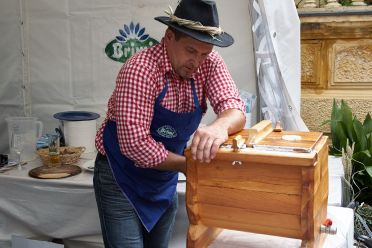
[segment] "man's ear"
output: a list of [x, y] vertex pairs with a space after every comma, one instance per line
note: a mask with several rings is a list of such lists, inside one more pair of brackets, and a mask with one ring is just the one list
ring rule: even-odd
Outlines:
[[168, 41], [172, 39], [174, 36], [174, 35], [173, 31], [169, 28], [168, 27], [165, 33], [165, 37], [167, 41], [168, 39]]

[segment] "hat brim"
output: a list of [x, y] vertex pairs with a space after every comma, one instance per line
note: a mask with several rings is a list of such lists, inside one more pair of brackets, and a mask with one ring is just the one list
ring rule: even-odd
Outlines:
[[154, 19], [175, 29], [197, 40], [204, 42], [221, 47], [227, 47], [233, 44], [235, 42], [234, 41], [233, 37], [229, 34], [225, 32], [219, 35], [217, 35], [213, 37], [210, 35], [208, 33], [190, 29], [183, 26], [178, 25], [178, 24], [171, 21], [169, 17], [163, 16], [158, 16], [160, 17], [155, 17]]

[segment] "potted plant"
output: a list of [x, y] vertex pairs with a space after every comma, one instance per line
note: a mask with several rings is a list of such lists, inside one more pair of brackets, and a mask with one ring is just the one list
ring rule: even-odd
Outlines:
[[354, 192], [354, 197], [356, 201], [367, 203], [372, 206], [372, 119], [369, 113], [366, 116], [362, 124], [353, 113], [351, 109], [346, 102], [342, 99], [339, 105], [334, 99], [332, 108], [331, 119], [326, 122], [330, 123], [332, 143], [330, 146], [329, 155], [343, 156], [343, 162], [345, 175], [345, 179], [349, 182]]
[[347, 205], [355, 210], [354, 224], [355, 230], [355, 237], [358, 239], [365, 236], [372, 237], [372, 157], [372, 120], [369, 112], [366, 116], [362, 124], [352, 112], [346, 101], [342, 100], [339, 105], [334, 99], [332, 108], [331, 119], [325, 122], [330, 124], [332, 142], [330, 146], [329, 155], [342, 156], [342, 163], [344, 167], [344, 183], [346, 186], [343, 190], [343, 198], [347, 198], [347, 202], [343, 206]]

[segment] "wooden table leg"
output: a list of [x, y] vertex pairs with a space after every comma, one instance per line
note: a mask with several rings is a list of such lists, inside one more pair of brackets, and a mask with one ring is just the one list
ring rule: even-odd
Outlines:
[[187, 248], [206, 248], [218, 235], [222, 230], [222, 229], [214, 227], [209, 227], [202, 225], [196, 225], [190, 224], [188, 229], [187, 242]]

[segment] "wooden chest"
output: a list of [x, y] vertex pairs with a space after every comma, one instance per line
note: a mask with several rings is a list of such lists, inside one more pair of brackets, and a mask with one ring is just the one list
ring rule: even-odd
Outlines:
[[[326, 218], [328, 195], [328, 153], [327, 138], [320, 133], [312, 132], [274, 132], [269, 122], [263, 121], [252, 128], [241, 132], [229, 138], [224, 147], [220, 148], [216, 157], [211, 163], [201, 163], [192, 159], [188, 150], [186, 151], [187, 163], [187, 177], [186, 200], [189, 223], [187, 242], [187, 247], [206, 247], [218, 234], [223, 229], [228, 229], [266, 234], [301, 239], [303, 247], [321, 247], [326, 235], [320, 232], [320, 226]], [[237, 135], [246, 139], [245, 144], [254, 147], [242, 148], [234, 151], [230, 146]]]

